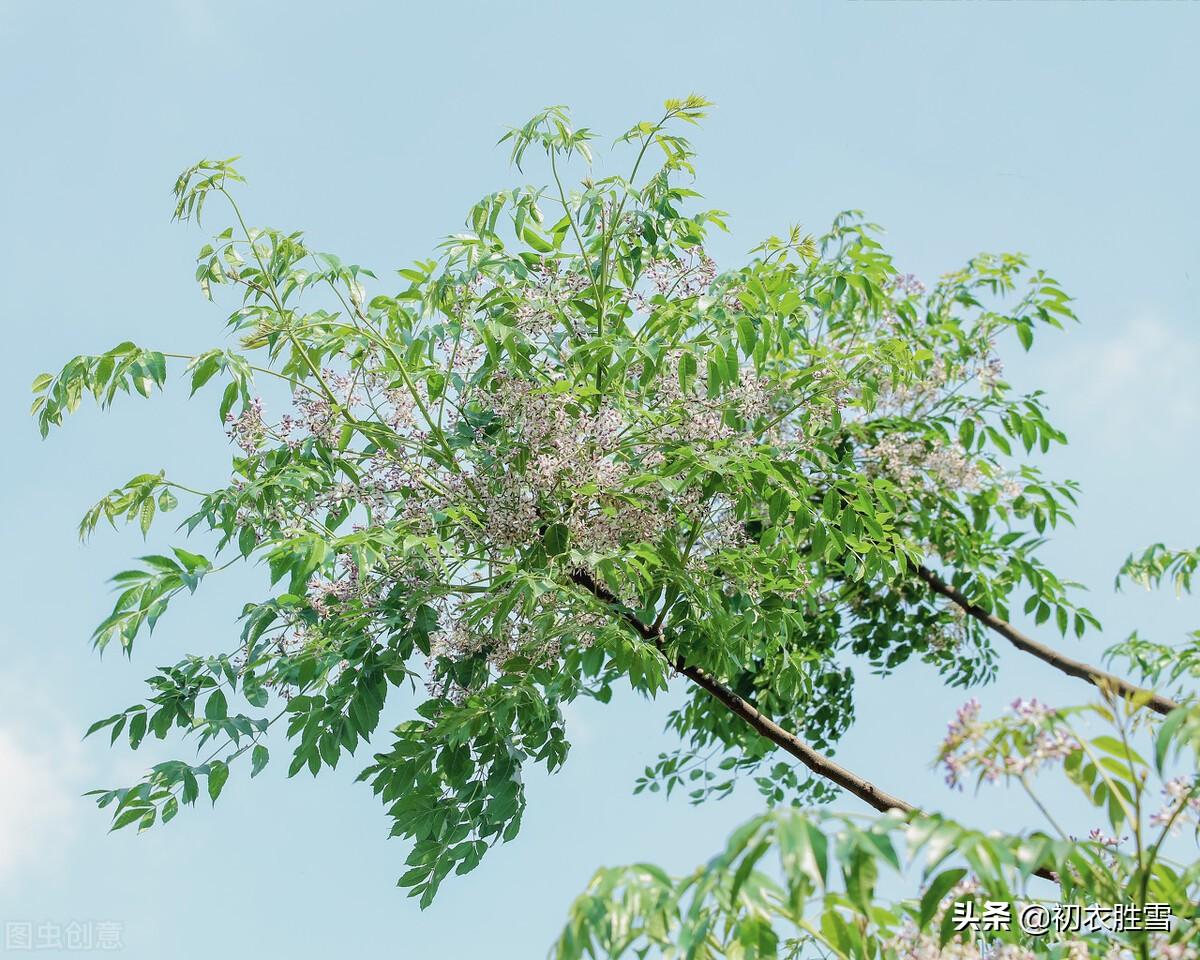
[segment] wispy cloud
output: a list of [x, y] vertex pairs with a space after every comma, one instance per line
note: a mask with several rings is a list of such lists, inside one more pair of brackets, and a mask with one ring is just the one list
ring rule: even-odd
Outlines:
[[87, 775], [83, 751], [77, 734], [64, 723], [55, 720], [50, 726], [33, 729], [24, 724], [0, 723], [0, 882], [18, 879], [25, 870], [58, 862], [62, 859], [73, 837], [78, 816], [87, 809], [79, 796]]
[[207, 41], [217, 36], [217, 19], [211, 6], [206, 0], [175, 0], [173, 6], [177, 22], [182, 29], [185, 36], [194, 41]]
[[1188, 329], [1167, 323], [1151, 315], [1138, 316], [1110, 336], [1081, 344], [1070, 355], [1070, 368], [1056, 373], [1052, 398], [1054, 407], [1067, 406], [1097, 426], [1114, 445], [1127, 446], [1132, 432], [1142, 444], [1157, 445], [1194, 432], [1200, 424], [1200, 338]]

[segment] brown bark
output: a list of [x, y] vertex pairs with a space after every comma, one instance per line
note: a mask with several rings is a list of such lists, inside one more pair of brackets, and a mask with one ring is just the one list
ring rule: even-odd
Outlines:
[[[571, 573], [570, 579], [599, 599], [617, 608], [623, 620], [645, 640], [652, 643], [672, 668], [705, 690], [732, 713], [742, 719], [758, 733], [797, 759], [814, 773], [836, 784], [880, 812], [898, 810], [906, 814], [921, 813], [919, 808], [878, 788], [869, 781], [848, 770], [814, 749], [801, 739], [780, 726], [723, 683], [700, 668], [686, 664], [681, 658], [670, 659], [661, 626], [645, 624], [622, 605], [617, 597], [586, 570], [578, 569]], [[1040, 868], [1033, 872], [1038, 877], [1057, 883], [1059, 879], [1054, 872], [1045, 868]]]
[[[641, 637], [655, 646], [677, 672], [705, 690], [732, 713], [743, 720], [758, 733], [797, 759], [814, 773], [833, 782], [880, 812], [886, 812], [895, 809], [908, 814], [917, 810], [913, 805], [883, 791], [867, 780], [848, 770], [814, 749], [804, 741], [780, 726], [723, 683], [700, 668], [669, 657], [661, 627], [646, 624], [623, 608], [619, 614]], [[571, 574], [571, 580], [604, 602], [620, 607], [620, 601], [587, 571], [577, 570]]]
[[1125, 696], [1142, 695], [1148, 697], [1147, 705], [1164, 716], [1177, 708], [1178, 704], [1169, 698], [1123, 679], [1093, 666], [1066, 656], [1024, 634], [1008, 623], [974, 603], [924, 565], [917, 567], [917, 576], [935, 592], [950, 600], [975, 619], [1005, 638], [1017, 648], [1038, 658], [1065, 673], [1103, 688], [1109, 688]]

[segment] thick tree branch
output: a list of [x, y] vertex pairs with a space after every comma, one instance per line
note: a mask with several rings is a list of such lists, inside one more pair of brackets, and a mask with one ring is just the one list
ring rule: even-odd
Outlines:
[[653, 644], [676, 671], [702, 688], [732, 713], [743, 720], [758, 733], [797, 759], [814, 773], [840, 786], [878, 811], [887, 812], [894, 809], [908, 814], [917, 810], [913, 805], [889, 794], [828, 758], [760, 712], [757, 708], [701, 668], [687, 664], [680, 658], [670, 658], [661, 627], [645, 624], [625, 608], [613, 594], [584, 569], [571, 572], [571, 580], [599, 599], [617, 608], [621, 617], [645, 640]]
[[950, 600], [971, 616], [1008, 640], [1017, 648], [1038, 658], [1071, 676], [1082, 679], [1099, 687], [1106, 687], [1127, 696], [1143, 695], [1148, 697], [1147, 705], [1164, 716], [1179, 706], [1171, 699], [1090, 665], [1066, 656], [1028, 637], [1008, 623], [974, 603], [928, 568], [922, 565], [917, 567], [917, 576], [935, 592]]
[[[569, 575], [572, 581], [617, 610], [622, 619], [644, 639], [652, 644], [675, 670], [703, 689], [762, 736], [797, 759], [812, 772], [836, 784], [880, 812], [898, 810], [906, 814], [921, 813], [919, 808], [881, 790], [869, 781], [848, 770], [814, 749], [801, 739], [780, 726], [723, 683], [700, 668], [686, 664], [681, 658], [670, 658], [661, 626], [645, 624], [624, 606], [618, 598], [586, 570], [576, 569]], [[1055, 872], [1040, 867], [1033, 874], [1056, 883], [1060, 880]]]

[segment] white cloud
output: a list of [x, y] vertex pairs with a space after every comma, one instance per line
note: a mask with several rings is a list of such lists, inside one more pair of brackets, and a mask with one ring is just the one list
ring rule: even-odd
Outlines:
[[59, 861], [70, 843], [79, 814], [88, 808], [80, 796], [86, 771], [78, 735], [67, 732], [65, 724], [56, 723], [53, 732], [34, 732], [12, 724], [0, 725], [0, 882], [17, 879], [23, 871]]
[[566, 729], [567, 739], [581, 746], [592, 743], [596, 739], [594, 726], [588, 714], [587, 708], [593, 705], [590, 701], [576, 700], [562, 705], [561, 709]]
[[0, 700], [5, 709], [0, 722], [0, 886], [19, 884], [33, 874], [51, 873], [67, 862], [82, 827], [96, 827], [103, 833], [106, 817], [96, 814], [92, 800], [81, 794], [109, 780], [114, 765], [101, 750], [107, 740], [82, 741], [81, 719], [72, 715], [42, 678], [55, 675], [54, 657], [44, 659], [41, 670], [34, 670], [0, 631], [0, 651], [6, 655], [6, 667], [0, 679]]
[[1178, 439], [1185, 430], [1190, 435], [1200, 424], [1200, 338], [1145, 314], [1133, 320], [1111, 336], [1092, 342], [1086, 342], [1067, 352], [1070, 367], [1054, 378], [1067, 389], [1055, 385], [1051, 392], [1052, 406], [1069, 405], [1099, 428], [1114, 445], [1127, 446], [1132, 433], [1141, 443]]
[[217, 36], [217, 19], [211, 6], [206, 0], [175, 0], [174, 10], [177, 21], [182, 27], [186, 36], [193, 41], [207, 41]]

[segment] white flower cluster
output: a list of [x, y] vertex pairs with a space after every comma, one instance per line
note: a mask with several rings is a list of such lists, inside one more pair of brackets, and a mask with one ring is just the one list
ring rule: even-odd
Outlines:
[[293, 401], [301, 415], [301, 419], [292, 423], [305, 431], [308, 435], [329, 445], [336, 443], [340, 426], [336, 410], [327, 397], [316, 395], [297, 395]]
[[[716, 397], [708, 397], [708, 371], [698, 368], [694, 380], [686, 390], [681, 383], [680, 370], [683, 354], [675, 352], [665, 357], [654, 400], [665, 421], [657, 425], [656, 438], [661, 443], [706, 444], [723, 441], [738, 441], [741, 446], [752, 446], [759, 439], [750, 427], [760, 418], [772, 412], [775, 404], [776, 388], [769, 379], [749, 369], [741, 370], [738, 384], [726, 389]], [[732, 412], [746, 426], [732, 425], [727, 422], [726, 412]], [[631, 376], [639, 378], [641, 370], [637, 368], [631, 370]]]
[[712, 285], [717, 275], [717, 264], [700, 248], [696, 246], [677, 259], [653, 259], [646, 265], [645, 274], [657, 293], [671, 299], [688, 299], [706, 293]]
[[432, 697], [445, 697], [460, 704], [472, 691], [451, 680], [439, 667], [439, 660], [457, 662], [482, 655], [490, 670], [499, 672], [511, 658], [518, 655], [538, 664], [550, 663], [560, 657], [563, 640], [570, 638], [574, 646], [585, 649], [591, 646], [597, 633], [610, 623], [607, 619], [591, 611], [563, 604], [561, 596], [552, 611], [548, 604], [539, 604], [534, 614], [540, 620], [536, 626], [524, 616], [511, 616], [499, 631], [469, 623], [457, 607], [446, 600], [439, 601], [439, 630], [431, 635], [430, 654], [426, 661], [426, 689]]
[[905, 298], [923, 296], [927, 289], [924, 283], [913, 274], [896, 274], [890, 281], [891, 288]]
[[1163, 788], [1163, 793], [1166, 798], [1166, 802], [1162, 809], [1153, 814], [1150, 819], [1151, 824], [1157, 826], [1170, 826], [1172, 833], [1179, 832], [1186, 825], [1200, 826], [1200, 785], [1194, 776], [1178, 776], [1167, 782]]
[[[990, 337], [981, 336], [969, 344], [966, 356], [936, 356], [922, 376], [910, 382], [883, 383], [874, 402], [874, 408], [884, 415], [918, 417], [929, 412], [974, 379], [984, 395], [995, 392], [1001, 386], [1004, 368], [1003, 361], [995, 354], [996, 344]], [[882, 332], [889, 336], [896, 335], [900, 319], [894, 311], [885, 311], [881, 318]]]
[[[479, 504], [489, 542], [506, 547], [536, 540], [548, 514], [565, 522], [576, 549], [586, 552], [607, 553], [623, 543], [654, 541], [676, 523], [672, 511], [641, 501], [633, 502], [619, 495], [636, 466], [620, 444], [627, 421], [619, 411], [606, 404], [595, 411], [569, 411], [559, 395], [517, 378], [497, 376], [488, 387], [488, 397], [519, 450], [508, 452], [509, 463], [482, 481]], [[519, 451], [529, 458], [524, 471], [516, 468]]]
[[357, 384], [351, 377], [326, 368], [321, 370], [321, 389], [294, 393], [292, 401], [298, 415], [286, 413], [273, 426], [264, 422], [262, 401], [256, 398], [236, 417], [231, 413], [226, 416], [226, 429], [232, 440], [249, 453], [257, 452], [268, 437], [273, 437], [294, 450], [307, 438], [315, 438], [329, 445], [337, 444], [343, 412], [361, 413], [365, 416], [379, 417], [395, 431], [415, 434], [414, 402], [409, 391], [391, 387], [379, 374], [365, 374]]
[[1023, 698], [1017, 698], [1011, 703], [1010, 708], [1017, 717], [1024, 722], [1041, 724], [1055, 715], [1055, 711], [1035, 698], [1027, 700]]
[[225, 415], [226, 431], [232, 441], [248, 453], [256, 452], [267, 437], [267, 429], [263, 419], [264, 407], [261, 398], [255, 398], [235, 417], [231, 412]]
[[1003, 374], [1003, 362], [997, 357], [990, 357], [979, 365], [976, 375], [980, 385], [986, 391], [993, 390], [999, 383]]
[[981, 737], [986, 729], [980, 720], [981, 703], [975, 698], [971, 698], [959, 708], [954, 719], [948, 725], [948, 731], [941, 747], [944, 753], [943, 764], [946, 769], [946, 782], [949, 787], [961, 789], [961, 777], [966, 768], [966, 762], [955, 753], [965, 744], [974, 741]]
[[939, 356], [934, 360], [929, 369], [920, 379], [909, 382], [890, 383], [883, 385], [876, 402], [877, 409], [886, 414], [902, 414], [914, 417], [943, 396], [952, 371], [948, 367], [944, 358]]
[[[371, 511], [372, 517], [376, 523], [384, 522], [390, 517], [391, 503], [386, 493], [388, 487], [384, 484], [378, 484], [369, 478], [358, 484], [343, 482], [336, 484], [316, 498], [315, 505], [333, 509], [346, 505], [358, 505]], [[397, 466], [385, 468], [384, 477], [392, 475], [403, 476], [401, 469]]]
[[[1065, 731], [1054, 727], [1055, 712], [1036, 700], [1017, 699], [1011, 706], [1014, 716], [1013, 720], [988, 724], [980, 720], [980, 702], [973, 697], [963, 705], [949, 724], [940, 754], [948, 785], [961, 790], [963, 774], [971, 770], [979, 772], [986, 781], [993, 782], [1003, 776], [1023, 777], [1047, 764], [1062, 760], [1080, 748], [1078, 741]], [[992, 728], [1015, 722], [1024, 734], [1024, 746], [1003, 755], [989, 743], [988, 734]]]
[[1151, 955], [1156, 960], [1200, 960], [1200, 952], [1195, 945], [1184, 942], [1172, 943], [1164, 936], [1156, 936], [1152, 941], [1150, 949]]
[[720, 495], [715, 497], [706, 505], [708, 514], [704, 530], [699, 542], [709, 553], [725, 549], [735, 549], [750, 543], [741, 519], [737, 516], [736, 507], [727, 497]]
[[[586, 275], [569, 271], [560, 271], [555, 260], [544, 260], [530, 275], [527, 283], [517, 291], [518, 305], [511, 316], [516, 327], [529, 338], [543, 337], [560, 327], [563, 318], [567, 318], [573, 326], [575, 322], [572, 312], [564, 309], [569, 300], [578, 298], [591, 285], [591, 281]], [[583, 331], [572, 326], [572, 332], [579, 336]]]
[[940, 944], [938, 934], [922, 933], [909, 921], [887, 945], [902, 960], [1036, 960], [1037, 954], [1023, 946], [1005, 943], [986, 946], [980, 943], [966, 942], [959, 936], [952, 937], [945, 945]]
[[864, 454], [870, 468], [882, 473], [902, 487], [977, 493], [982, 489], [984, 477], [979, 468], [968, 456], [960, 445], [921, 439], [910, 439], [897, 435], [890, 435], [882, 438]]
[[332, 580], [316, 576], [310, 579], [308, 585], [308, 598], [310, 605], [320, 618], [330, 615], [332, 603], [344, 604], [354, 600], [360, 601], [367, 606], [373, 606], [377, 601], [381, 584], [379, 580], [362, 576], [357, 566], [349, 556], [341, 555], [337, 558], [338, 574]]
[[1060, 760], [1079, 749], [1077, 741], [1063, 730], [1039, 732], [1032, 748], [1028, 753], [1004, 757], [1005, 772], [1018, 776], [1035, 771], [1044, 764]]
[[[1156, 960], [1200, 960], [1200, 953], [1195, 946], [1187, 942], [1172, 943], [1167, 936], [1158, 935], [1150, 939], [1149, 956]], [[1108, 947], [1104, 955], [1104, 960], [1136, 960], [1139, 955], [1136, 950], [1119, 942], [1113, 942]], [[1078, 958], [1072, 956], [1068, 960], [1086, 960], [1088, 954], [1084, 953]]]

